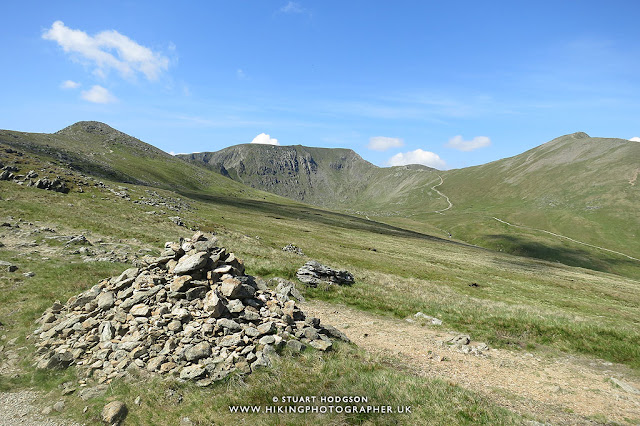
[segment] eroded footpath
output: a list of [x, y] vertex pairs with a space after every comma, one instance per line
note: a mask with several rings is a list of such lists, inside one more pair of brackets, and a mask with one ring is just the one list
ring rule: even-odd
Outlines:
[[[424, 377], [441, 379], [481, 393], [501, 406], [537, 420], [557, 424], [603, 424], [614, 422], [621, 424], [638, 424], [640, 419], [640, 380], [637, 373], [622, 365], [580, 356], [562, 356], [542, 355], [498, 349], [489, 349], [478, 352], [445, 343], [458, 334], [448, 330], [446, 325], [436, 326], [376, 315], [345, 306], [316, 301], [308, 301], [301, 306], [307, 313], [333, 325], [345, 333], [354, 343], [366, 350], [395, 360], [400, 368], [407, 368]], [[482, 347], [479, 343], [471, 341], [467, 348]]]

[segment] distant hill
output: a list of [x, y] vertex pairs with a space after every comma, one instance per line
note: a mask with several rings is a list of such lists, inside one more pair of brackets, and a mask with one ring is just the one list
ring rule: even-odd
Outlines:
[[241, 144], [217, 151], [178, 155], [178, 157], [221, 174], [246, 185], [286, 197], [324, 207], [343, 208], [356, 206], [371, 209], [385, 209], [388, 205], [406, 202], [404, 191], [418, 183], [416, 177], [422, 178], [436, 169], [420, 165], [415, 165], [387, 168], [380, 168], [366, 161], [351, 149], [306, 147], [300, 145], [284, 146], [253, 144]]
[[[304, 202], [367, 216], [420, 231], [426, 224], [440, 228], [442, 234], [487, 247], [523, 255], [553, 259], [582, 266], [606, 269], [608, 263], [598, 263], [587, 253], [591, 249], [537, 230], [541, 229], [640, 258], [640, 192], [637, 177], [640, 172], [640, 143], [610, 138], [594, 138], [580, 132], [560, 137], [516, 156], [479, 166], [447, 171], [439, 171], [418, 165], [382, 168], [367, 162], [351, 150], [295, 146], [237, 145], [215, 152], [181, 155], [184, 159], [256, 188]], [[499, 220], [536, 229], [509, 227]]]
[[118, 181], [145, 185], [174, 190], [210, 190], [219, 193], [232, 193], [249, 189], [221, 176], [185, 162], [153, 146], [117, 130], [103, 123], [92, 121], [81, 121], [52, 134], [40, 133], [29, 133], [7, 130], [0, 130], [0, 142], [20, 150], [50, 157], [65, 163], [74, 169], [85, 173]]
[[562, 262], [567, 264], [637, 276], [638, 261], [593, 246], [605, 248], [640, 259], [640, 182], [640, 143], [610, 138], [593, 138], [582, 132], [560, 137], [516, 156], [469, 168], [441, 171], [418, 165], [395, 167], [378, 167], [364, 160], [352, 150], [251, 144], [232, 146], [219, 151], [174, 156], [99, 122], [83, 121], [51, 134], [42, 134], [0, 130], [0, 143], [54, 159], [84, 173], [117, 181], [135, 183], [184, 193], [239, 197], [249, 200], [270, 200], [276, 205], [291, 204], [284, 197], [418, 232], [461, 241], [504, 252]]

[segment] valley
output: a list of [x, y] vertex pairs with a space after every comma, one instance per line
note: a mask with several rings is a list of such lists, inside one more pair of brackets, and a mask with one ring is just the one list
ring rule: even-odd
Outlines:
[[[14, 167], [25, 178], [0, 181], [0, 224], [0, 259], [18, 266], [17, 272], [0, 272], [1, 365], [0, 392], [36, 389], [50, 401], [64, 400], [73, 419], [92, 423], [109, 397], [127, 400], [130, 424], [177, 424], [185, 415], [196, 424], [237, 422], [226, 407], [230, 404], [265, 404], [272, 394], [366, 394], [378, 402], [414, 406], [411, 416], [334, 415], [328, 419], [335, 424], [453, 424], [520, 424], [534, 421], [561, 424], [632, 424], [640, 419], [638, 396], [617, 386], [610, 378], [640, 387], [639, 312], [638, 186], [630, 183], [637, 166], [638, 148], [618, 140], [591, 138], [581, 133], [563, 137], [521, 155], [474, 168], [442, 172], [418, 166], [377, 168], [350, 151], [300, 147], [230, 147], [222, 154], [177, 158], [100, 123], [82, 122], [51, 135], [0, 131], [0, 163]], [[205, 387], [170, 381], [116, 382], [106, 395], [85, 402], [62, 394], [62, 383], [77, 381], [72, 370], [42, 372], [30, 364], [34, 349], [28, 335], [35, 329], [34, 320], [57, 299], [62, 301], [129, 267], [129, 262], [149, 254], [156, 255], [164, 242], [190, 236], [196, 230], [212, 232], [244, 262], [248, 274], [268, 279], [278, 277], [295, 281], [296, 270], [311, 258], [353, 273], [354, 286], [297, 287], [308, 301], [306, 307], [324, 322], [340, 327], [357, 345], [337, 345], [333, 353], [306, 352], [295, 362], [282, 355], [271, 370]], [[462, 333], [488, 346], [485, 357], [456, 351], [442, 340]], [[67, 194], [30, 186], [26, 176], [30, 170], [53, 179], [59, 176], [70, 190]], [[305, 424], [328, 418], [287, 415], [270, 417], [246, 415], [246, 422]], [[81, 235], [91, 243], [84, 250], [48, 237]], [[525, 375], [529, 394], [505, 385], [517, 371]], [[444, 324], [437, 327], [414, 319], [418, 311], [437, 318]], [[291, 242], [302, 249], [304, 257], [281, 249]], [[166, 419], [160, 419], [153, 406], [167, 406]], [[276, 151], [282, 148], [289, 152], [282, 163]], [[141, 406], [132, 402], [142, 394]]]

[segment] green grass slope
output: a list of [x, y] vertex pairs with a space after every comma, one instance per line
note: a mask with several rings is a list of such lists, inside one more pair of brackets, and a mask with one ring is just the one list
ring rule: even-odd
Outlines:
[[[420, 311], [442, 318], [446, 328], [466, 333], [495, 347], [576, 353], [623, 363], [637, 371], [640, 367], [639, 347], [640, 281], [601, 272], [506, 254], [434, 238], [426, 233], [309, 206], [279, 197], [265, 200], [202, 191], [151, 189], [166, 199], [181, 198], [191, 206], [179, 213], [188, 226], [217, 233], [221, 242], [244, 260], [248, 273], [265, 277], [280, 276], [294, 280], [295, 272], [309, 257], [352, 272], [356, 278], [354, 286], [311, 289], [299, 287], [306, 297], [338, 302], [373, 312], [402, 318]], [[340, 346], [334, 354], [322, 355], [310, 351], [297, 362], [283, 362], [244, 381], [233, 379], [208, 389], [167, 381], [116, 382], [104, 398], [69, 403], [69, 412], [86, 423], [97, 423], [101, 408], [108, 399], [123, 399], [132, 408], [129, 421], [133, 424], [177, 424], [184, 415], [200, 423], [303, 424], [318, 422], [318, 418], [293, 415], [233, 416], [228, 411], [228, 404], [268, 404], [273, 393], [368, 395], [375, 401], [415, 405], [414, 414], [388, 416], [370, 415], [322, 417], [322, 421], [337, 424], [519, 424], [524, 420], [461, 388], [417, 377], [414, 373], [391, 367], [393, 361], [372, 357], [352, 346]], [[127, 200], [98, 185], [87, 186], [84, 192], [57, 193], [0, 180], [0, 219], [21, 227], [0, 227], [0, 257], [36, 274], [31, 278], [0, 272], [0, 322], [8, 339], [18, 338], [25, 369], [20, 375], [0, 378], [0, 390], [28, 387], [50, 391], [54, 398], [61, 398], [59, 384], [76, 379], [71, 372], [36, 372], [29, 365], [30, 343], [23, 337], [35, 328], [34, 320], [56, 299], [63, 300], [124, 269], [128, 265], [85, 261], [83, 254], [48, 254], [42, 227], [53, 227], [61, 235], [85, 234], [90, 241], [129, 245], [136, 249], [157, 249], [165, 243], [191, 233], [168, 220], [161, 208], [140, 203], [148, 194], [150, 187], [103, 180], [108, 187], [125, 187], [130, 196]], [[65, 162], [34, 154], [8, 158], [0, 148], [0, 161], [25, 169], [48, 169], [66, 173]], [[302, 257], [280, 249], [289, 242], [300, 246], [307, 256]], [[167, 408], [162, 418], [157, 415], [158, 403]], [[143, 395], [141, 407], [132, 403], [137, 395]], [[174, 402], [177, 394], [183, 402]]]
[[[640, 144], [622, 139], [592, 138], [582, 132], [561, 137], [516, 156], [479, 166], [447, 171], [441, 171], [419, 166], [380, 168], [365, 161], [349, 150], [289, 146], [237, 145], [217, 152], [184, 155], [182, 158], [254, 187], [290, 198], [379, 220], [403, 227], [464, 241], [496, 250], [631, 276], [640, 276], [640, 262], [630, 258], [640, 258], [640, 216], [638, 212], [640, 193], [637, 177], [640, 172]], [[585, 243], [583, 244], [550, 234], [555, 233]], [[522, 227], [508, 226], [495, 218], [511, 223]], [[441, 193], [449, 197], [452, 207], [448, 203]]]
[[[30, 153], [43, 155], [63, 162], [71, 168], [89, 174], [118, 181], [171, 189], [190, 190], [206, 190], [229, 194], [247, 191], [247, 188], [219, 175], [191, 165], [155, 147], [112, 128], [104, 123], [89, 121], [76, 123], [52, 134], [27, 133], [0, 129], [0, 142], [16, 149]], [[255, 196], [261, 198], [265, 195], [249, 190]]]

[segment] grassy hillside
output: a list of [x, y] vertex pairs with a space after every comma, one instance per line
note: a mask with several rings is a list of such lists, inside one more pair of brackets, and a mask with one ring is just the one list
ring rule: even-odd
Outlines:
[[[218, 152], [186, 155], [182, 157], [255, 187], [294, 199], [347, 212], [424, 232], [435, 232], [438, 236], [455, 239], [501, 251], [636, 277], [640, 276], [640, 262], [630, 258], [640, 259], [640, 216], [636, 213], [640, 200], [640, 185], [636, 183], [640, 167], [640, 144], [620, 139], [592, 138], [582, 132], [558, 138], [517, 156], [470, 168], [442, 171], [419, 167], [380, 168], [366, 162], [351, 151], [318, 148], [245, 145], [230, 147]], [[558, 234], [585, 243], [581, 244], [552, 234]], [[496, 219], [516, 225], [510, 226]], [[449, 197], [450, 205], [442, 194]]]
[[[187, 163], [155, 147], [114, 129], [103, 123], [87, 121], [76, 123], [52, 134], [27, 133], [0, 129], [0, 142], [16, 149], [30, 153], [42, 155], [60, 161], [70, 168], [88, 174], [121, 182], [134, 183], [162, 188], [186, 190], [209, 190], [217, 193], [234, 194], [247, 191], [247, 188], [230, 180]], [[261, 198], [266, 195], [249, 190], [251, 195]]]
[[[261, 199], [197, 190], [171, 190], [104, 180], [105, 185], [86, 184], [84, 192], [56, 193], [1, 180], [0, 185], [0, 220], [13, 226], [0, 228], [0, 258], [36, 275], [30, 278], [1, 272], [0, 281], [0, 320], [7, 339], [18, 338], [17, 344], [25, 347], [21, 374], [1, 378], [0, 389], [11, 390], [27, 386], [47, 390], [53, 398], [60, 398], [59, 384], [74, 379], [73, 372], [35, 372], [29, 365], [30, 344], [23, 337], [35, 328], [34, 321], [55, 299], [63, 300], [93, 285], [97, 280], [124, 270], [128, 265], [97, 260], [91, 256], [60, 247], [46, 236], [84, 234], [93, 244], [91, 250], [107, 247], [123, 247], [134, 253], [157, 252], [164, 242], [189, 235], [189, 231], [167, 219], [175, 213], [162, 205], [145, 205], [151, 191], [167, 205], [180, 198], [185, 206], [178, 211], [187, 226], [217, 233], [222, 243], [244, 260], [249, 274], [267, 277], [280, 276], [294, 280], [295, 272], [309, 257], [353, 273], [357, 282], [352, 287], [300, 288], [306, 297], [338, 302], [369, 311], [402, 318], [421, 311], [442, 319], [447, 329], [464, 332], [495, 347], [577, 353], [619, 362], [637, 370], [640, 366], [638, 323], [640, 316], [639, 281], [610, 274], [504, 254], [432, 237], [427, 233], [316, 208], [281, 198]], [[417, 408], [412, 415], [387, 417], [375, 415], [322, 417], [322, 421], [337, 424], [518, 424], [523, 420], [481, 397], [449, 384], [417, 377], [413, 372], [395, 368], [393, 360], [373, 357], [351, 346], [340, 346], [335, 353], [323, 356], [311, 352], [296, 362], [276, 363], [275, 369], [243, 380], [231, 380], [208, 389], [173, 382], [137, 380], [117, 383], [104, 398], [70, 403], [69, 409], [78, 419], [92, 423], [108, 398], [124, 399], [132, 409], [131, 424], [177, 424], [185, 414], [201, 424], [237, 422], [226, 410], [229, 404], [267, 404], [275, 389], [279, 394], [329, 394], [370, 395], [373, 400], [394, 404], [410, 404]], [[52, 160], [50, 156], [7, 154], [0, 142], [0, 162], [26, 169], [43, 170], [75, 178], [77, 173], [66, 169], [65, 161]], [[292, 415], [242, 416], [244, 422], [263, 424], [306, 424], [320, 419]], [[300, 246], [307, 256], [302, 257], [281, 250], [288, 242]], [[137, 408], [132, 400], [142, 394], [143, 405]], [[161, 419], [157, 414], [158, 403], [167, 408]], [[111, 189], [128, 192], [127, 198], [116, 195]]]

